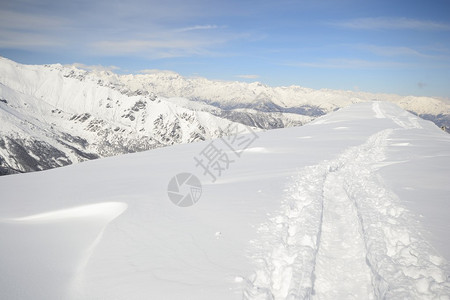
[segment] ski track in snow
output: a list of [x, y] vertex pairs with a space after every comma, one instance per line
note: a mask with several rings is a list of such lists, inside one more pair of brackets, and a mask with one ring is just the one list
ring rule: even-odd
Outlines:
[[382, 111], [380, 107], [380, 102], [377, 101], [372, 104], [372, 108], [375, 113], [375, 117], [379, 119], [386, 118]]
[[260, 238], [252, 242], [251, 255], [257, 267], [255, 273], [247, 281], [247, 287], [244, 292], [243, 299], [449, 299], [450, 286], [446, 272], [447, 264], [421, 236], [419, 223], [401, 204], [397, 196], [385, 186], [382, 179], [376, 172], [383, 160], [388, 138], [393, 131], [421, 127], [414, 116], [407, 113], [402, 120], [388, 115], [381, 110], [379, 102], [374, 102], [373, 109], [377, 118], [389, 118], [402, 128], [383, 130], [373, 135], [362, 145], [349, 148], [336, 159], [303, 168], [289, 186], [280, 211], [259, 229]]

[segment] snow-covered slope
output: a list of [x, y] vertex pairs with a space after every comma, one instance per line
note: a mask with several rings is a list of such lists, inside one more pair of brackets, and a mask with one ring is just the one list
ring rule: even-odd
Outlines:
[[[345, 299], [447, 299], [450, 294], [448, 261], [450, 257], [449, 217], [450, 136], [431, 124], [387, 102], [367, 102], [353, 105], [322, 117], [302, 127], [280, 129], [205, 142], [174, 146], [87, 162], [42, 172], [0, 177], [0, 299]], [[179, 194], [192, 196], [199, 202], [189, 207], [176, 207], [169, 198], [174, 176], [184, 172], [194, 174], [202, 184], [201, 198], [194, 184], [180, 184]], [[212, 153], [221, 153], [214, 161], [224, 168], [202, 168], [199, 163]], [[227, 145], [239, 142], [242, 151], [232, 151]]]
[[99, 84], [99, 79], [92, 77], [73, 77], [73, 70], [58, 65], [48, 66], [25, 66], [0, 58], [0, 174], [31, 171], [46, 169], [89, 159], [139, 151], [180, 143], [187, 143], [217, 137], [227, 133], [227, 127], [234, 123], [223, 118], [214, 116], [210, 113], [184, 108], [163, 98], [152, 95], [130, 95]]

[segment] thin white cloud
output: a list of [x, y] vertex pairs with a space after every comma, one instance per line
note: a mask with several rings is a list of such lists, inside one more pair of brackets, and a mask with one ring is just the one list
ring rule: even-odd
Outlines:
[[259, 75], [249, 74], [244, 74], [240, 75], [236, 75], [236, 77], [246, 79], [256, 79], [260, 77]]
[[[214, 50], [217, 45], [227, 43], [240, 38], [239, 33], [219, 31], [216, 30], [227, 27], [214, 24], [194, 24], [195, 26], [182, 26], [201, 19], [207, 13], [199, 9], [204, 3], [186, 3], [181, 0], [171, 0], [161, 3], [154, 3], [143, 0], [135, 0], [137, 5], [123, 4], [119, 2], [110, 3], [104, 0], [69, 5], [71, 9], [66, 9], [62, 5], [56, 5], [48, 10], [42, 10], [39, 4], [31, 1], [25, 11], [18, 2], [9, 9], [0, 10], [0, 48], [19, 49], [46, 49], [51, 52], [65, 49], [69, 52], [77, 52], [83, 55], [130, 55], [151, 58], [186, 57], [196, 55], [215, 55]], [[172, 25], [181, 24], [178, 29]]]
[[65, 45], [65, 42], [60, 38], [46, 34], [42, 33], [26, 32], [18, 32], [14, 30], [6, 29], [4, 30], [0, 29], [0, 48], [8, 48], [27, 49], [32, 48], [55, 47], [60, 47]]
[[38, 30], [47, 29], [59, 28], [65, 25], [66, 23], [64, 20], [58, 17], [54, 17], [42, 16], [30, 13], [21, 12], [17, 12], [9, 10], [0, 10], [0, 28], [7, 28], [13, 30], [30, 30], [34, 31]]
[[284, 64], [286, 65], [296, 67], [318, 68], [329, 69], [380, 69], [406, 67], [410, 67], [410, 64], [388, 61], [378, 61], [362, 60], [340, 59], [328, 59], [323, 61], [311, 62], [297, 62]]
[[92, 45], [97, 49], [104, 53], [117, 54], [123, 54], [140, 52], [151, 49], [169, 49], [194, 48], [199, 46], [199, 43], [190, 40], [174, 39], [161, 40], [157, 39], [134, 39], [130, 40], [106, 40], [95, 42]]
[[207, 56], [216, 56], [221, 54], [214, 51], [220, 45], [226, 44], [238, 39], [246, 38], [246, 35], [238, 33], [231, 33], [217, 34], [205, 32], [175, 32], [169, 29], [161, 29], [150, 34], [136, 36], [139, 38], [131, 39], [106, 39], [93, 42], [89, 46], [92, 52], [99, 53], [103, 55], [136, 55], [153, 59], [176, 57], [182, 57], [202, 55]]
[[23, 49], [49, 47], [58, 47], [64, 45], [64, 40], [57, 36], [56, 32], [67, 25], [67, 24], [62, 18], [56, 17], [49, 18], [48, 16], [38, 15], [30, 13], [21, 12], [17, 12], [9, 10], [0, 10], [0, 48], [14, 48]]
[[333, 24], [342, 27], [351, 29], [370, 30], [386, 29], [395, 30], [414, 30], [437, 31], [450, 31], [450, 23], [445, 23], [427, 20], [422, 20], [407, 18], [395, 18], [379, 17], [377, 18], [363, 18], [353, 19], [336, 23]]
[[197, 25], [195, 26], [182, 28], [175, 31], [178, 32], [185, 32], [189, 31], [204, 30], [210, 30], [214, 29], [223, 28], [216, 25]]
[[365, 50], [370, 52], [379, 56], [404, 56], [427, 57], [431, 57], [431, 56], [420, 52], [416, 50], [409, 47], [399, 46], [388, 46], [368, 45], [356, 45], [355, 48]]
[[126, 55], [133, 54], [153, 58], [159, 58], [182, 57], [194, 55], [207, 54], [208, 52], [207, 48], [213, 45], [214, 41], [208, 41], [200, 39], [186, 39], [175, 37], [164, 39], [153, 38], [137, 40], [139, 39], [129, 40], [107, 40], [95, 42], [91, 45], [94, 51], [106, 55]]

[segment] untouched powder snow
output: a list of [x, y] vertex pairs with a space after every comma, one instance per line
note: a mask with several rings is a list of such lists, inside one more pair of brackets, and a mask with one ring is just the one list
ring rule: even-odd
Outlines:
[[[449, 218], [450, 136], [435, 126], [388, 102], [368, 102], [353, 105], [322, 117], [305, 126], [253, 133], [257, 138], [238, 155], [224, 148], [220, 150], [232, 160], [214, 181], [194, 160], [213, 145], [219, 147], [221, 140], [183, 145], [98, 160], [41, 172], [0, 177], [0, 298], [9, 299], [450, 299], [449, 265], [450, 251]], [[173, 177], [183, 172], [194, 174], [201, 182], [201, 196], [193, 206], [179, 207], [172, 203], [167, 192]]]

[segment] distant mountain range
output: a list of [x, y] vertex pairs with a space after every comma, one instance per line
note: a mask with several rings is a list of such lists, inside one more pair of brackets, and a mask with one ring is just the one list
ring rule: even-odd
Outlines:
[[271, 87], [258, 83], [213, 81], [202, 78], [185, 78], [176, 73], [164, 72], [142, 75], [120, 75], [107, 71], [87, 71], [73, 66], [51, 65], [23, 65], [0, 57], [0, 175], [42, 170], [91, 159], [146, 150], [175, 144], [195, 142], [232, 134], [244, 125], [262, 129], [269, 129], [303, 125], [317, 117], [357, 102], [380, 100], [393, 102], [405, 109], [450, 130], [450, 106], [441, 100], [433, 98], [364, 93], [360, 92], [306, 89], [298, 86], [280, 87]]

